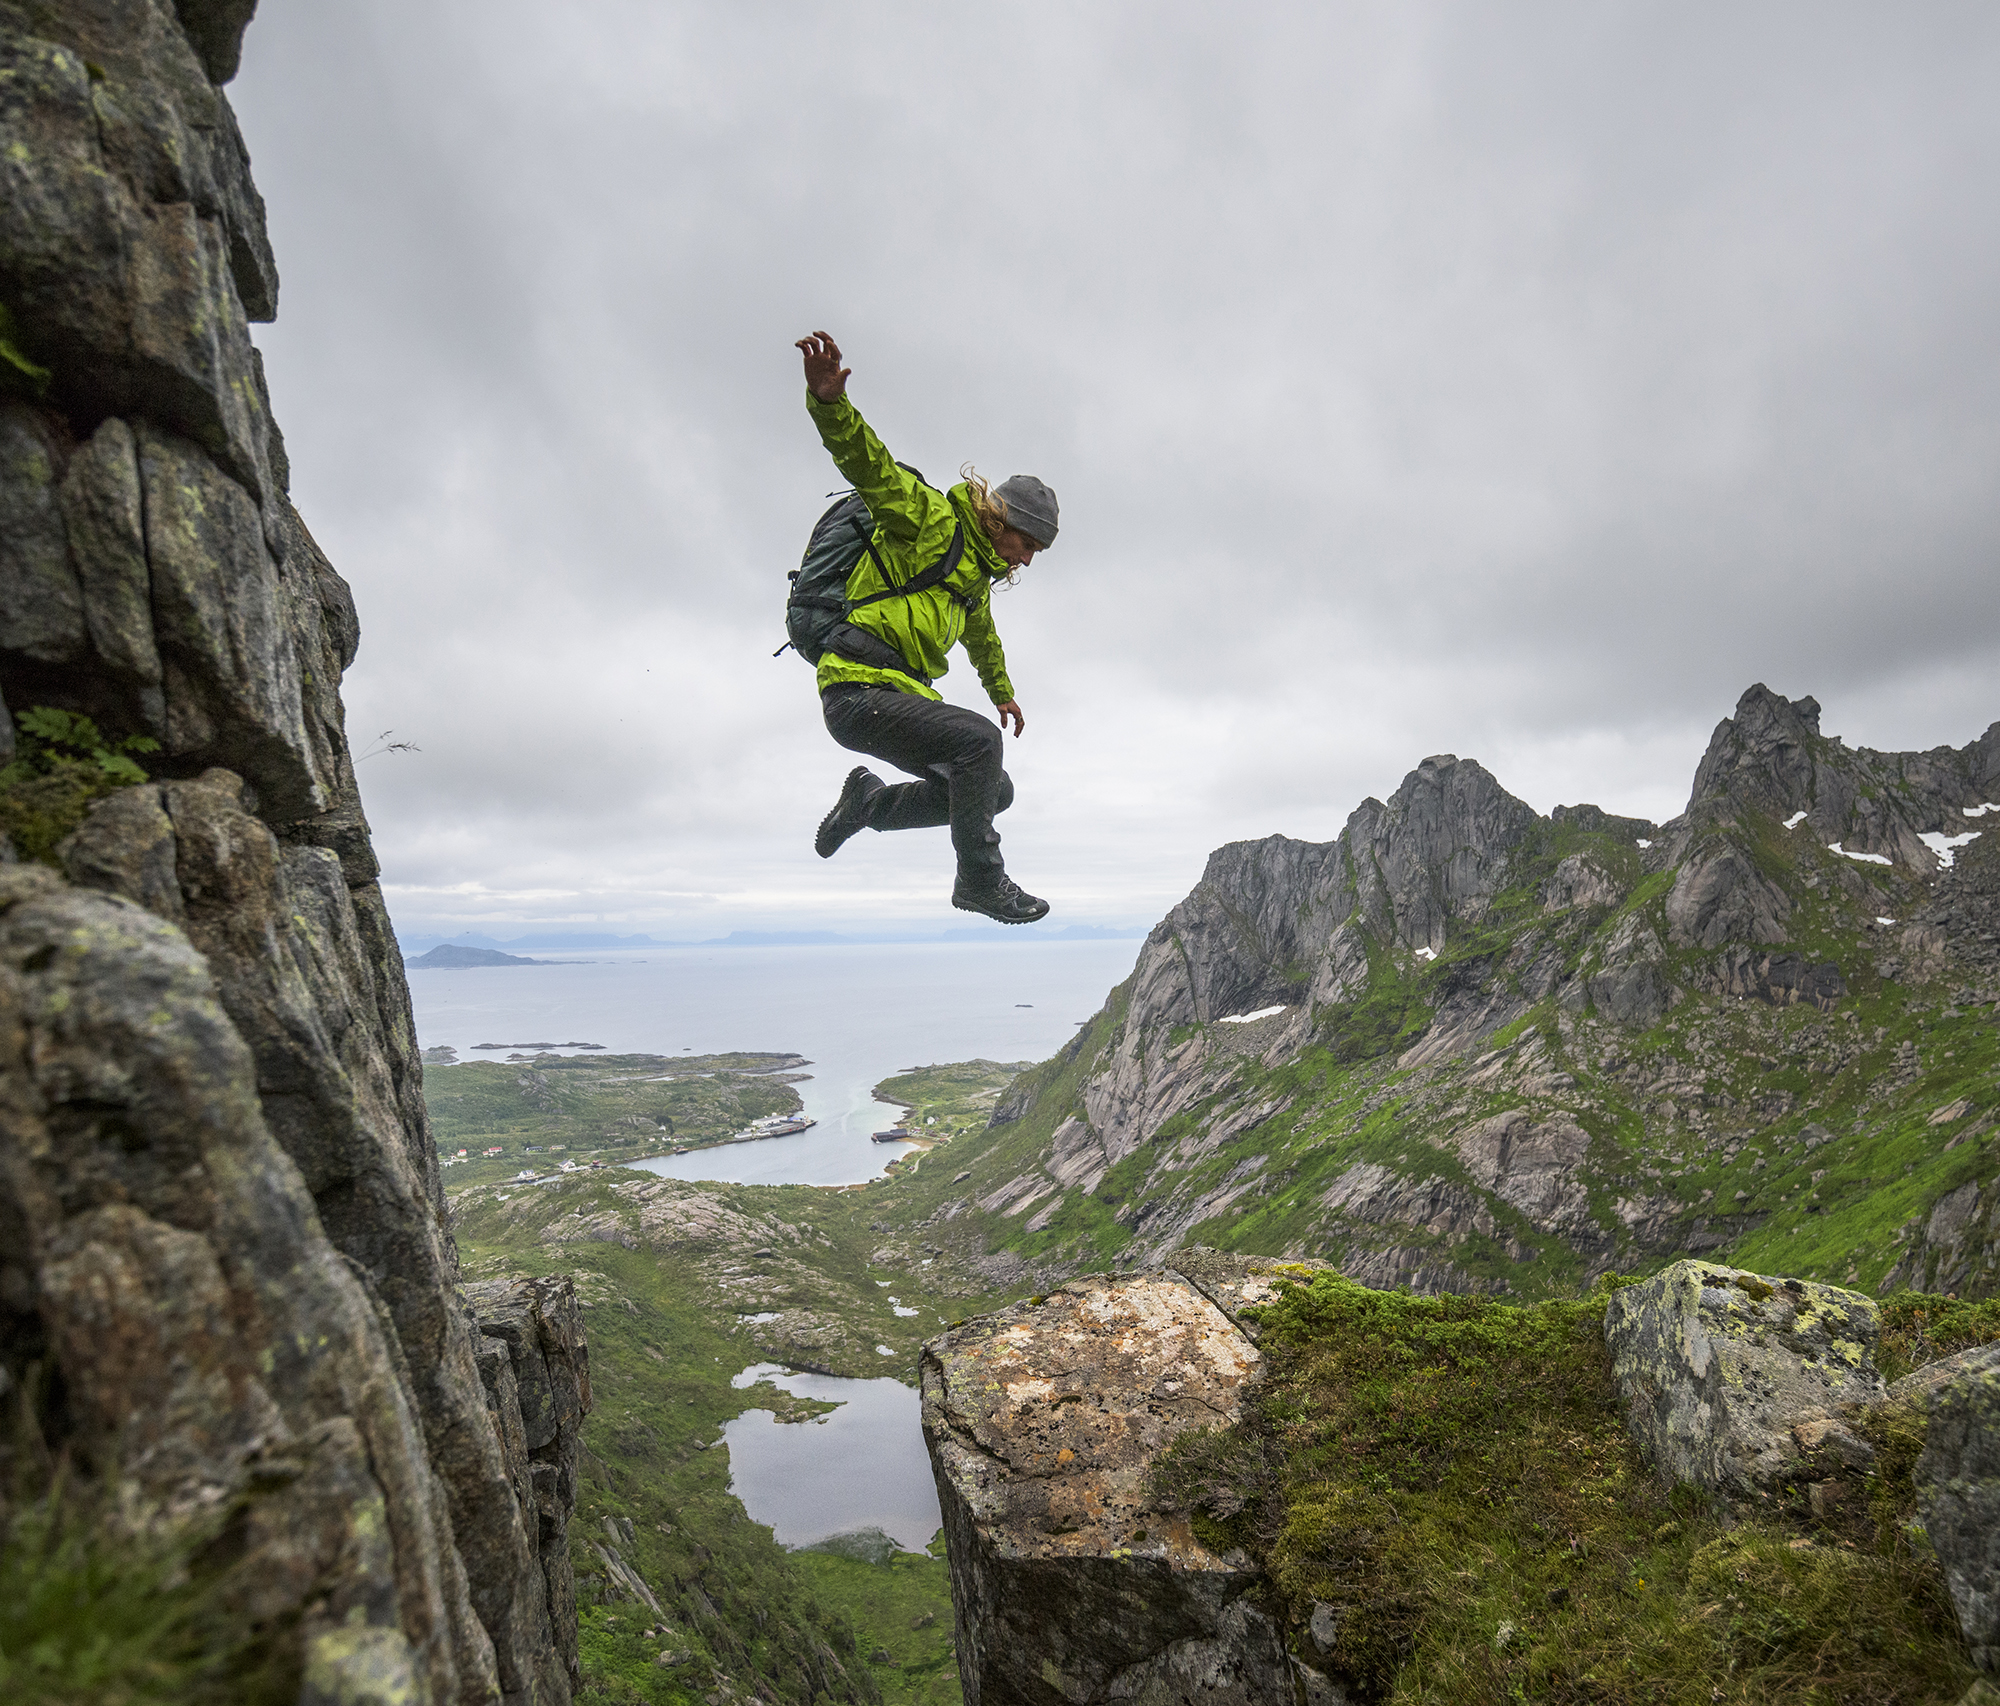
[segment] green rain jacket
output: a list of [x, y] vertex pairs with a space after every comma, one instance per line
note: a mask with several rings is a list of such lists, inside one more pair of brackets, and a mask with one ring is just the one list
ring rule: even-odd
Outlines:
[[[876, 525], [874, 544], [896, 585], [908, 581], [945, 555], [956, 525], [964, 528], [964, 553], [948, 582], [906, 598], [887, 598], [854, 610], [850, 622], [894, 646], [914, 669], [934, 679], [947, 673], [949, 650], [962, 639], [989, 697], [998, 706], [1015, 697], [990, 609], [992, 581], [1008, 572], [972, 509], [964, 483], [943, 494], [923, 484], [896, 462], [848, 398], [826, 405], [807, 391], [808, 411], [838, 469], [866, 501]], [[909, 676], [854, 662], [828, 651], [816, 667], [819, 690], [846, 682], [882, 686], [938, 701], [942, 695]], [[847, 583], [850, 600], [881, 590], [885, 584], [871, 556], [864, 554]], [[947, 584], [970, 601], [967, 609], [945, 591]]]

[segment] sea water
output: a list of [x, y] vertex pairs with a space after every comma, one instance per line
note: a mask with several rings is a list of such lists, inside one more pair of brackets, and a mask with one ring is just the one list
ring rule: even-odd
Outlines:
[[480, 1051], [475, 1045], [592, 1042], [618, 1053], [798, 1052], [812, 1062], [797, 1089], [815, 1126], [804, 1133], [660, 1158], [641, 1165], [672, 1177], [751, 1183], [850, 1184], [875, 1176], [906, 1144], [871, 1142], [871, 1132], [894, 1125], [901, 1110], [872, 1100], [872, 1086], [907, 1068], [962, 1060], [1041, 1061], [1060, 1049], [1130, 971], [1140, 944], [1135, 940], [1032, 943], [1001, 939], [994, 942], [626, 950], [538, 955], [559, 964], [413, 971], [409, 977], [420, 1043], [453, 1047], [461, 1060], [504, 1059], [508, 1050]]

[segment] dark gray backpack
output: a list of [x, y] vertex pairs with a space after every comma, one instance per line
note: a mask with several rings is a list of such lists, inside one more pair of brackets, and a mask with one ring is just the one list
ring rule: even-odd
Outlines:
[[[850, 613], [861, 606], [894, 597], [907, 597], [943, 584], [959, 565], [964, 551], [963, 525], [955, 526], [951, 542], [939, 559], [901, 585], [893, 585], [887, 566], [873, 543], [874, 524], [865, 500], [855, 491], [840, 495], [815, 523], [799, 568], [788, 575], [791, 586], [786, 605], [787, 642], [773, 656], [791, 648], [815, 666], [828, 650], [874, 667], [895, 669], [927, 683], [887, 642], [848, 623]], [[886, 589], [857, 600], [848, 600], [847, 583], [864, 554], [872, 558]], [[945, 591], [967, 609], [972, 600], [947, 585]], [[922, 475], [900, 463], [920, 480]]]

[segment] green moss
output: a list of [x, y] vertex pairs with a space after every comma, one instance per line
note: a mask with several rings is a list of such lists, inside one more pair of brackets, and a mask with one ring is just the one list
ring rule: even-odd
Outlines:
[[91, 802], [123, 787], [148, 780], [130, 754], [158, 751], [158, 743], [146, 736], [106, 737], [89, 717], [40, 706], [18, 713], [17, 757], [0, 770], [0, 827], [21, 857], [54, 865], [57, 845], [79, 826]]
[[[1602, 1339], [1603, 1297], [1520, 1306], [1475, 1299], [1374, 1292], [1322, 1273], [1258, 1312], [1269, 1372], [1240, 1428], [1186, 1438], [1163, 1460], [1155, 1495], [1193, 1511], [1218, 1543], [1247, 1545], [1267, 1566], [1302, 1657], [1348, 1674], [1367, 1698], [1401, 1702], [1745, 1702], [1950, 1702], [1973, 1680], [1934, 1564], [1890, 1535], [1881, 1546], [1846, 1545], [1846, 1530], [1816, 1530], [1779, 1510], [1727, 1529], [1701, 1501], [1660, 1492], [1627, 1436]], [[1330, 1654], [1310, 1645], [1304, 1630], [1315, 1605], [1331, 1606], [1336, 1625]]]
[[15, 1507], [0, 1544], [0, 1695], [15, 1706], [135, 1706], [153, 1702], [190, 1706], [270, 1706], [296, 1698], [299, 1679], [296, 1655], [283, 1649], [283, 1631], [244, 1628], [221, 1607], [216, 1568], [204, 1555], [210, 1532], [187, 1533], [166, 1545], [131, 1539], [107, 1540], [85, 1510], [69, 1502], [61, 1489]]
[[1937, 1631], [1956, 1623], [1936, 1568], [1746, 1527], [1711, 1540], [1688, 1560], [1685, 1597], [1690, 1605], [1714, 1606], [1703, 1619], [1711, 1650], [1741, 1682], [1735, 1698], [1890, 1701], [1955, 1700], [1973, 1679], [1955, 1639], [1941, 1639]]
[[0, 831], [4, 831], [19, 857], [54, 866], [56, 847], [80, 825], [90, 804], [115, 787], [88, 765], [72, 761], [60, 761], [50, 774], [23, 775], [10, 782], [0, 781]]

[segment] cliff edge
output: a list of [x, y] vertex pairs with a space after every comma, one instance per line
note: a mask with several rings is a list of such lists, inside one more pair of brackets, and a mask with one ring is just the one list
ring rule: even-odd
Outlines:
[[0, 2], [0, 765], [0, 1398], [0, 1515], [62, 1521], [96, 1554], [162, 1557], [232, 1648], [203, 1655], [198, 1697], [567, 1703], [578, 1671], [566, 1535], [590, 1378], [575, 1297], [564, 1281], [463, 1289], [424, 1108], [410, 1003], [356, 786], [338, 686], [360, 640], [352, 598], [288, 499], [289, 469], [248, 324], [275, 316], [278, 280], [247, 151], [225, 94], [254, 5], [241, 0]]

